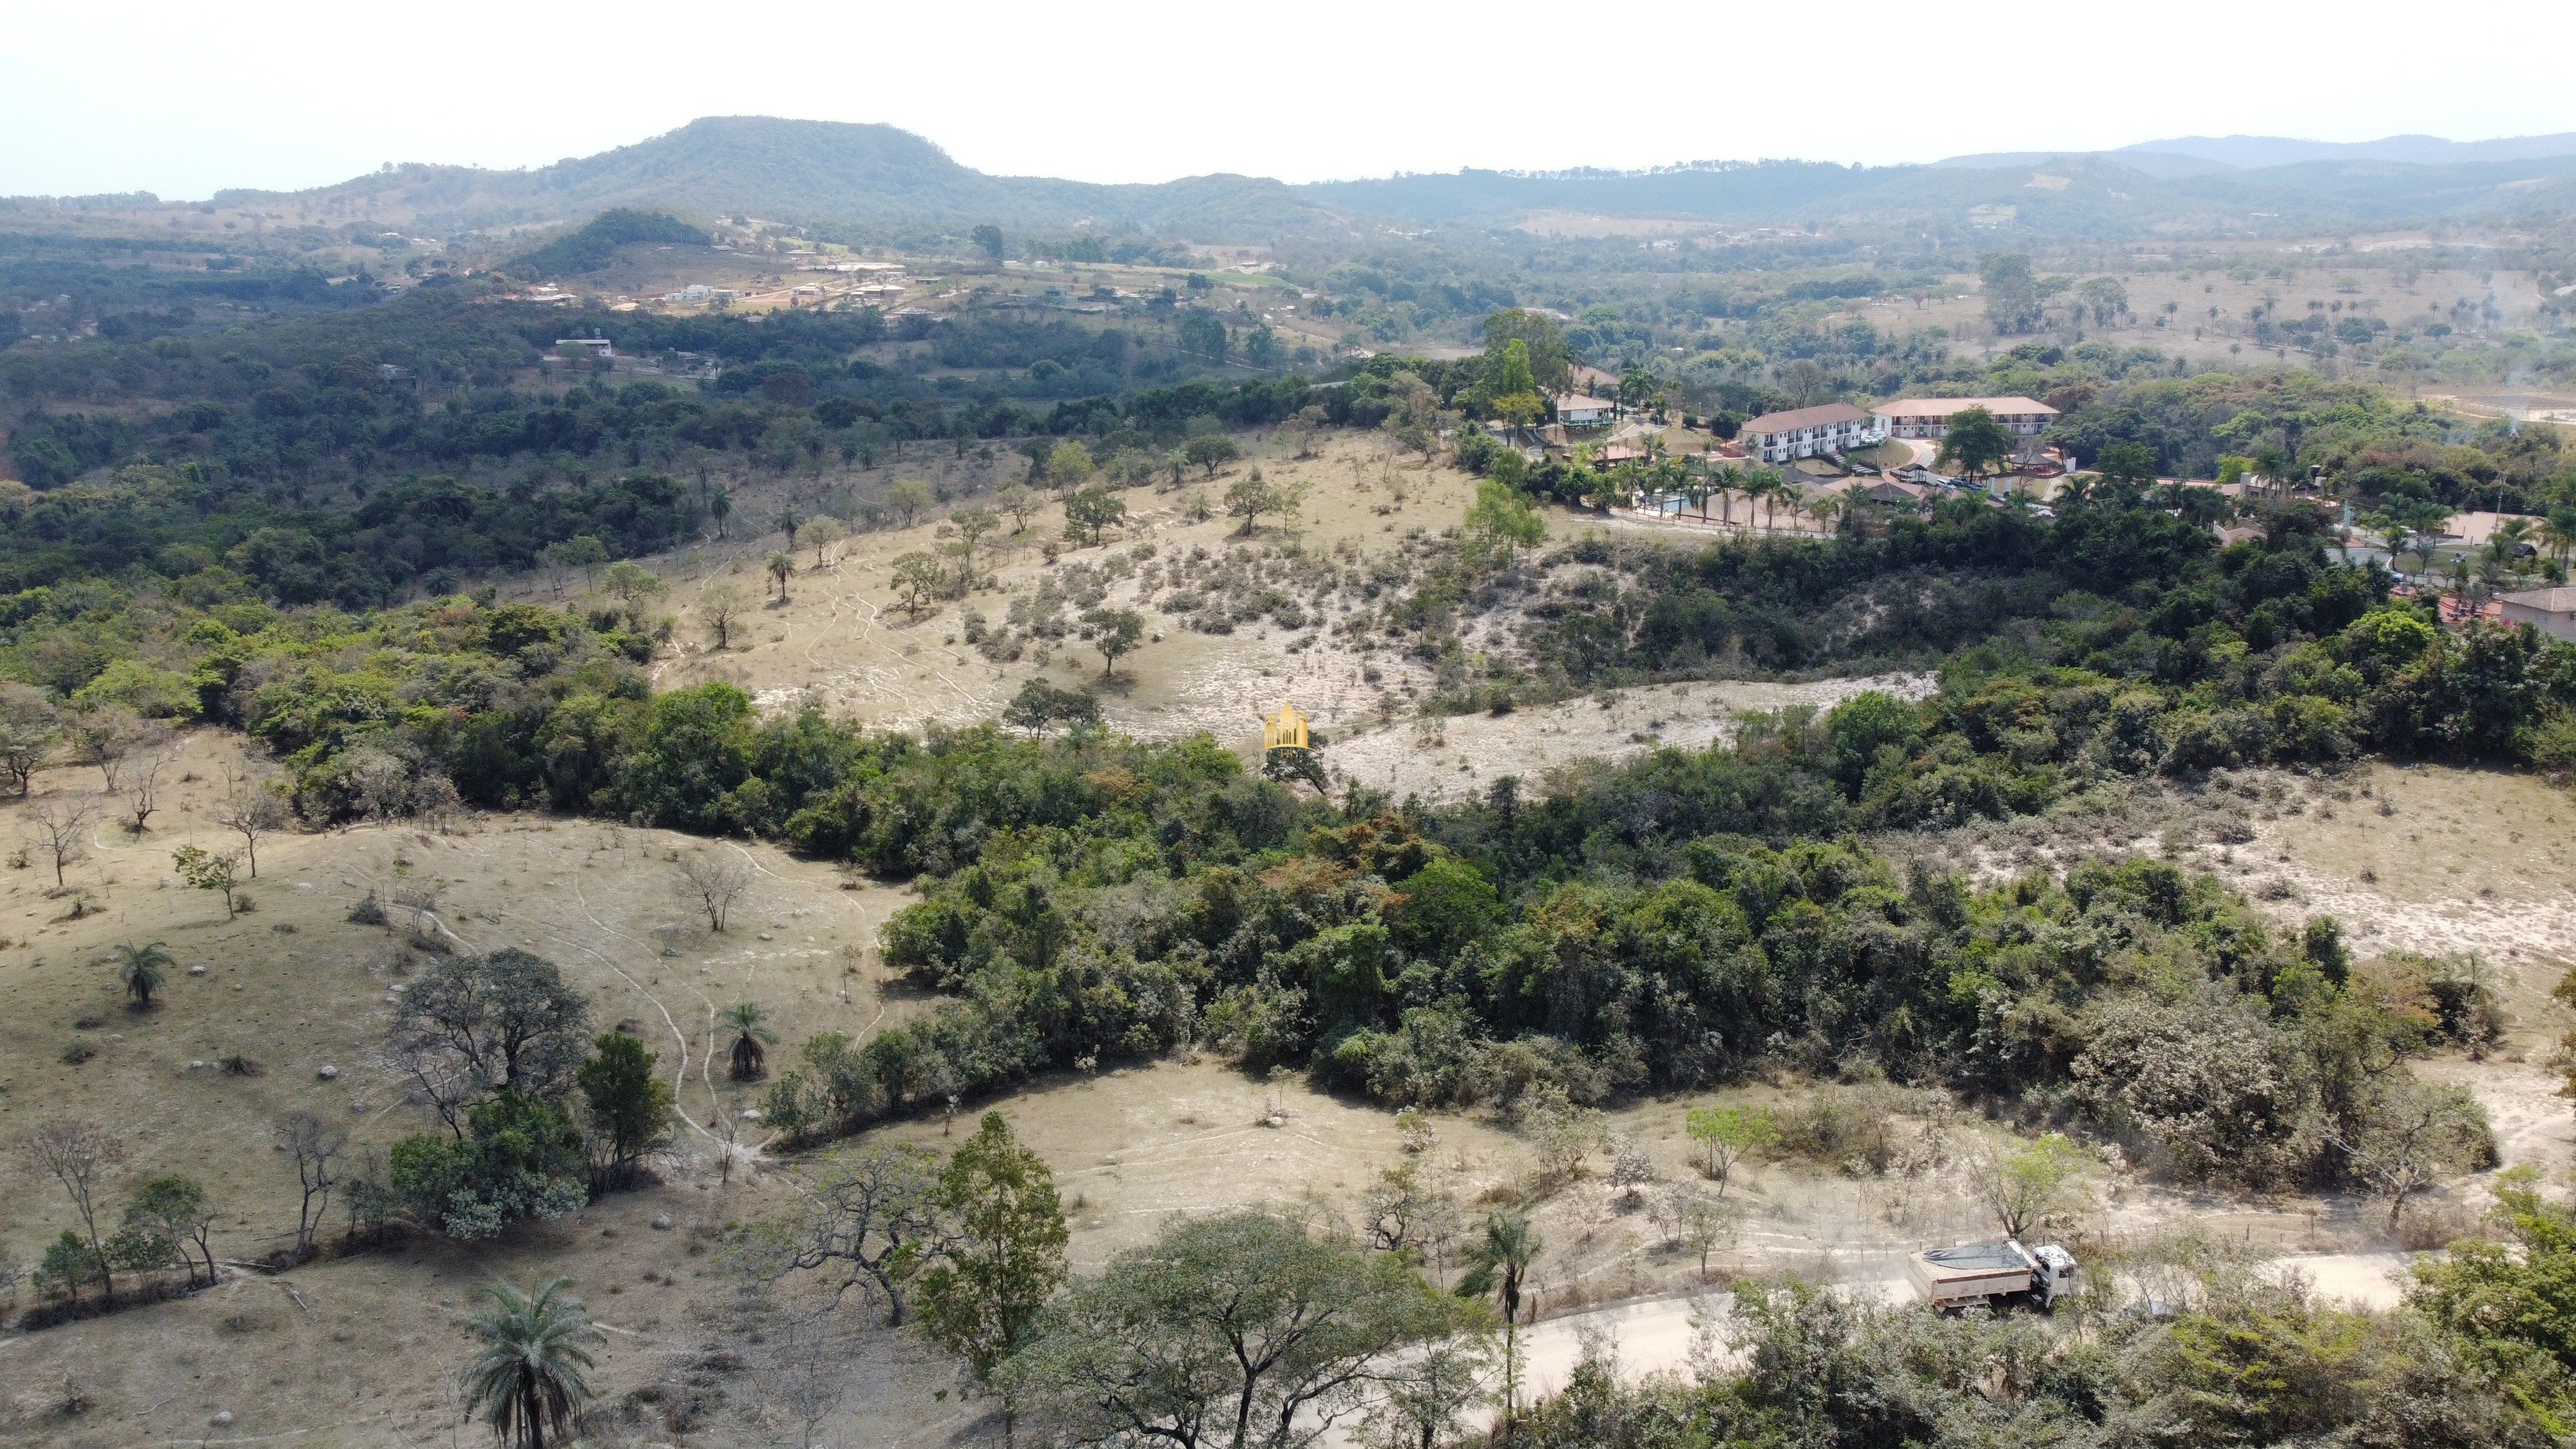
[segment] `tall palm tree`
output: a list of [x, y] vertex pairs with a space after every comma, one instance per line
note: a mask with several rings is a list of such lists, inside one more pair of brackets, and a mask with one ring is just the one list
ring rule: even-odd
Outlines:
[[1527, 1215], [1496, 1210], [1490, 1212], [1461, 1255], [1466, 1271], [1456, 1290], [1465, 1297], [1494, 1296], [1506, 1324], [1505, 1388], [1507, 1420], [1514, 1411], [1518, 1361], [1516, 1339], [1526, 1281], [1544, 1243]]
[[2553, 511], [2541, 527], [2542, 539], [2562, 568], [2567, 565], [2571, 548], [2576, 548], [2576, 512], [2562, 509]]
[[1766, 506], [1765, 528], [1769, 526], [1769, 504], [1780, 485], [1779, 475], [1768, 470], [1759, 470], [1751, 473], [1741, 484], [1741, 490], [1747, 498], [1749, 511], [1753, 505], [1761, 504]]
[[788, 597], [788, 582], [794, 570], [794, 560], [792, 555], [784, 551], [772, 552], [767, 562], [766, 570], [776, 583], [782, 604]]
[[501, 1444], [519, 1449], [544, 1449], [550, 1432], [558, 1442], [571, 1439], [575, 1412], [592, 1395], [583, 1372], [595, 1364], [586, 1346], [605, 1341], [578, 1300], [558, 1296], [568, 1280], [557, 1277], [532, 1298], [503, 1283], [489, 1289], [493, 1307], [469, 1321], [483, 1347], [461, 1374], [468, 1395], [467, 1413], [482, 1412]]
[[723, 1014], [721, 1021], [737, 1034], [731, 1048], [731, 1075], [738, 1080], [752, 1080], [762, 1075], [765, 1063], [765, 1044], [776, 1044], [779, 1040], [778, 1033], [768, 1025], [770, 1010], [751, 1001], [739, 1002]]
[[2404, 519], [2380, 512], [2372, 512], [2355, 520], [2365, 527], [2379, 534], [2387, 548], [2392, 569], [2399, 568], [2398, 557], [2408, 551], [2414, 538], [2414, 528]]
[[1809, 491], [1805, 486], [1794, 483], [1784, 483], [1775, 490], [1778, 498], [1791, 510], [1794, 528], [1798, 518], [1805, 513], [1809, 499]]
[[164, 982], [166, 969], [175, 964], [162, 942], [157, 940], [140, 946], [129, 943], [120, 944], [115, 949], [119, 960], [118, 974], [136, 1009], [148, 1008], [152, 1003], [153, 994]]
[[2502, 570], [2518, 577], [2523, 572], [2521, 564], [2522, 551], [2526, 546], [2537, 547], [2538, 520], [2518, 516], [2502, 520], [2489, 541], [2488, 551]]

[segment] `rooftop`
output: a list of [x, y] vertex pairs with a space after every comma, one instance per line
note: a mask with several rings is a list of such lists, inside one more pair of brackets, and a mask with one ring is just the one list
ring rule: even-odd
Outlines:
[[1868, 420], [1871, 415], [1849, 404], [1834, 403], [1765, 415], [1750, 420], [1742, 425], [1742, 432], [1761, 434], [1789, 432], [1837, 423]]
[[2059, 411], [2024, 395], [1999, 397], [1927, 398], [1901, 399], [1877, 405], [1874, 411], [1883, 415], [1913, 417], [1945, 417], [1972, 407], [1982, 407], [1994, 414], [2039, 414], [2054, 415]]
[[2567, 586], [2503, 594], [2499, 598], [2500, 602], [2524, 607], [2552, 614], [2576, 613], [2576, 589]]

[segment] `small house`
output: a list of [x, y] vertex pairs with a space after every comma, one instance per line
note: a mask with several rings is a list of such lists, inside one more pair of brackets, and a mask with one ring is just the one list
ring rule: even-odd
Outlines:
[[2509, 622], [2531, 624], [2542, 632], [2558, 639], [2576, 641], [2576, 588], [2557, 587], [2504, 594], [2498, 598], [2502, 618]]
[[1617, 405], [1613, 402], [1581, 394], [1566, 394], [1554, 400], [1558, 420], [1569, 427], [1599, 426], [1612, 421], [1616, 413]]

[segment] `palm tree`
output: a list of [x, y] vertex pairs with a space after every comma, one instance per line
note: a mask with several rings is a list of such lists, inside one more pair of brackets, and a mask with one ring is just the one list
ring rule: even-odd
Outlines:
[[1794, 483], [1784, 483], [1775, 490], [1778, 497], [1791, 510], [1794, 528], [1798, 518], [1806, 511], [1809, 496], [1807, 487]]
[[1543, 1240], [1526, 1215], [1498, 1210], [1491, 1211], [1461, 1256], [1466, 1271], [1456, 1290], [1468, 1298], [1493, 1294], [1506, 1324], [1505, 1388], [1507, 1420], [1513, 1412], [1517, 1370], [1516, 1332], [1521, 1313], [1523, 1290], [1532, 1267], [1543, 1248]]
[[557, 1277], [532, 1298], [503, 1283], [488, 1290], [494, 1307], [469, 1321], [483, 1348], [460, 1375], [468, 1394], [467, 1413], [482, 1412], [501, 1444], [519, 1449], [544, 1449], [550, 1431], [558, 1442], [571, 1439], [575, 1412], [592, 1395], [583, 1373], [595, 1364], [585, 1345], [605, 1342], [579, 1301], [558, 1296], [568, 1280]]
[[787, 585], [795, 567], [793, 555], [785, 551], [776, 551], [767, 560], [766, 570], [776, 581], [781, 602], [785, 602], [788, 597]]
[[2428, 581], [2432, 578], [2432, 570], [2437, 558], [2439, 538], [2436, 534], [2419, 532], [2414, 538], [2410, 550], [2417, 558], [2416, 580], [2420, 583]]
[[1806, 505], [1808, 513], [1817, 520], [1825, 532], [1832, 533], [1834, 519], [1846, 513], [1853, 503], [1853, 496], [1848, 492], [1821, 494]]
[[2562, 509], [2553, 511], [2541, 527], [2542, 538], [2562, 568], [2567, 564], [2571, 548], [2576, 548], [2576, 512]]
[[1768, 470], [1760, 470], [1751, 473], [1741, 484], [1741, 490], [1747, 498], [1749, 507], [1758, 503], [1766, 506], [1765, 527], [1769, 527], [1772, 514], [1770, 505], [1782, 484], [1779, 475]]
[[2392, 569], [2397, 568], [2397, 557], [2407, 551], [2414, 536], [2413, 526], [2403, 519], [2384, 512], [2375, 511], [2359, 515], [2355, 521], [2364, 528], [2379, 535], [2388, 551]]
[[151, 1007], [153, 994], [163, 983], [166, 969], [175, 963], [162, 942], [157, 940], [141, 946], [125, 943], [115, 947], [119, 960], [118, 974], [137, 1010]]
[[2538, 531], [2538, 521], [2528, 517], [2517, 516], [2502, 520], [2490, 540], [2489, 551], [2502, 568], [2518, 577], [2522, 571], [2520, 562], [2524, 546], [2533, 546], [2536, 552], [2535, 538]]
[[721, 1021], [737, 1034], [731, 1049], [731, 1075], [738, 1080], [752, 1080], [762, 1075], [765, 1063], [765, 1044], [775, 1044], [780, 1040], [777, 1032], [768, 1025], [770, 1011], [754, 1002], [739, 1002], [723, 1014]]

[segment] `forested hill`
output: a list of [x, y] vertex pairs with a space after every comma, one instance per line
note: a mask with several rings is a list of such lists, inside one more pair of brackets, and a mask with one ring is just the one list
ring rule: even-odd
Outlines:
[[1553, 209], [1607, 216], [1649, 216], [1811, 228], [1831, 224], [1910, 222], [1981, 226], [2046, 236], [2129, 238], [2176, 226], [2214, 234], [2285, 234], [2321, 227], [2382, 223], [2405, 218], [2562, 209], [2576, 193], [2576, 155], [2546, 160], [2481, 160], [2428, 166], [2368, 160], [2321, 159], [2251, 170], [2172, 166], [2170, 156], [2036, 154], [1963, 159], [1937, 166], [1863, 167], [1796, 161], [1706, 163], [1649, 171], [1582, 171], [1536, 174], [1478, 171], [1328, 183], [1298, 188], [1301, 194], [1367, 213], [1447, 223], [1495, 222]]

